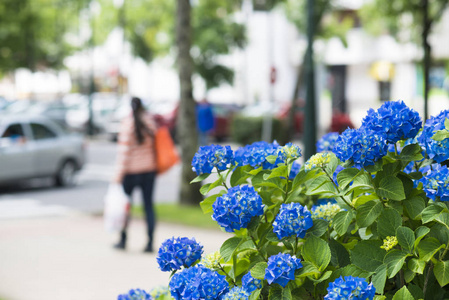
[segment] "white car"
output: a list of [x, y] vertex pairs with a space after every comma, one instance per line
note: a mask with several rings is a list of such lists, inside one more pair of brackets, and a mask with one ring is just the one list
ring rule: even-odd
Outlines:
[[0, 183], [4, 184], [18, 180], [40, 177], [53, 177], [57, 186], [69, 186], [74, 184], [76, 172], [82, 168], [85, 162], [85, 144], [81, 135], [66, 132], [57, 124], [45, 117], [32, 115], [2, 115], [0, 118]]

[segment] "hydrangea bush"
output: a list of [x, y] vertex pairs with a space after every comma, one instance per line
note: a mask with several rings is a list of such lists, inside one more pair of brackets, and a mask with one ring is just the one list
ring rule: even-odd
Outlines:
[[[420, 116], [401, 101], [384, 103], [377, 111], [369, 110], [359, 129], [348, 129], [338, 136], [319, 141], [321, 153], [313, 156], [301, 166], [296, 162], [302, 151], [295, 145], [259, 142], [240, 148], [235, 151], [215, 145], [200, 148], [192, 165], [198, 176], [194, 182], [205, 180], [213, 171], [218, 179], [202, 186], [201, 191], [206, 197], [201, 204], [203, 211], [213, 217], [224, 231], [234, 233], [217, 251], [198, 259], [189, 266], [183, 263], [181, 270], [174, 270], [168, 286], [174, 299], [301, 299], [449, 299], [449, 168], [449, 110], [427, 120], [423, 128]], [[163, 258], [167, 248], [162, 247], [158, 255]]]

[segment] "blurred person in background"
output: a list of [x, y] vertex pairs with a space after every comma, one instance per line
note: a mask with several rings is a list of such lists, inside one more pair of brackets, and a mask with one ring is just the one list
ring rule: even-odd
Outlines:
[[199, 102], [196, 107], [197, 121], [198, 132], [199, 138], [199, 145], [204, 146], [208, 144], [208, 136], [210, 132], [215, 128], [215, 122], [212, 107], [208, 101], [205, 98]]
[[[114, 181], [123, 185], [124, 192], [131, 198], [134, 188], [139, 187], [142, 192], [145, 213], [147, 226], [148, 242], [143, 252], [153, 252], [153, 236], [155, 224], [155, 214], [153, 206], [153, 190], [156, 173], [156, 155], [154, 145], [154, 134], [156, 131], [156, 124], [152, 115], [146, 111], [140, 98], [133, 97], [131, 101], [132, 113], [122, 120], [118, 137], [118, 145], [117, 170]], [[126, 249], [127, 229], [130, 218], [129, 210], [124, 227], [120, 234], [120, 241], [113, 247], [117, 249]]]

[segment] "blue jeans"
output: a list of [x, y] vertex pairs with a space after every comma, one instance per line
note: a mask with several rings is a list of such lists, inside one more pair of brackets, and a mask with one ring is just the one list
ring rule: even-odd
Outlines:
[[145, 172], [147, 173], [133, 174], [129, 174], [124, 176], [123, 183], [124, 192], [130, 197], [135, 187], [140, 187], [142, 192], [144, 208], [145, 212], [147, 228], [148, 237], [150, 245], [153, 241], [153, 236], [155, 224], [155, 215], [153, 205], [153, 189], [156, 173], [157, 172]]

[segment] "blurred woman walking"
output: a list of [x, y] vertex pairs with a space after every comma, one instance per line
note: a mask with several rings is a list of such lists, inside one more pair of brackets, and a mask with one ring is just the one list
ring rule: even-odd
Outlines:
[[[153, 236], [155, 224], [155, 215], [153, 205], [153, 189], [156, 173], [156, 158], [154, 144], [154, 134], [156, 131], [156, 124], [151, 114], [145, 110], [140, 98], [134, 97], [131, 100], [132, 113], [122, 120], [118, 138], [117, 170], [114, 181], [123, 185], [124, 192], [131, 198], [134, 188], [139, 187], [142, 192], [144, 208], [146, 217], [148, 241], [146, 246], [143, 252], [153, 252]], [[117, 249], [126, 249], [127, 229], [130, 218], [129, 211], [124, 226], [120, 234], [120, 241], [113, 247]]]

